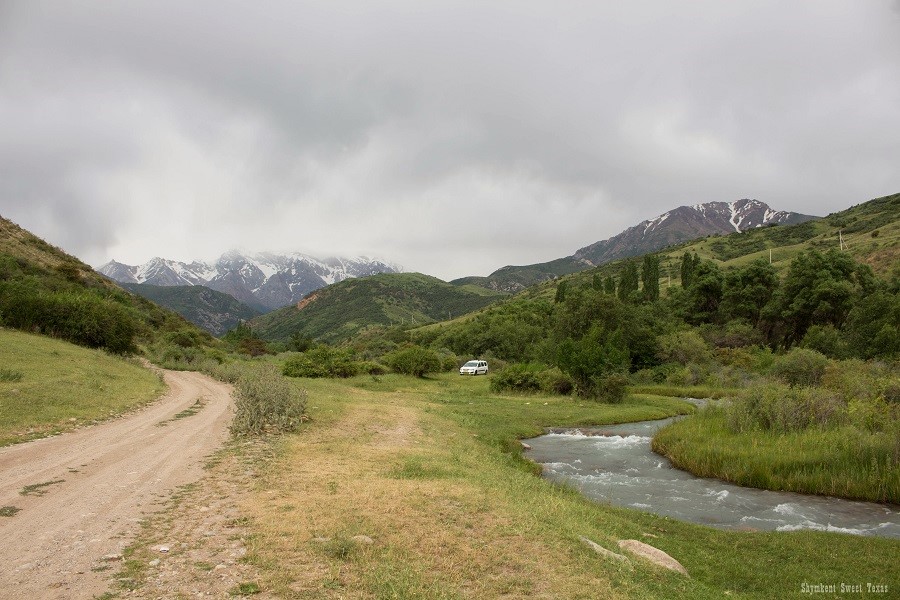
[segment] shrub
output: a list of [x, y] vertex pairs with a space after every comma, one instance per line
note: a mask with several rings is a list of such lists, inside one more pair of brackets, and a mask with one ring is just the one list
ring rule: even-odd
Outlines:
[[282, 369], [282, 375], [293, 377], [307, 377], [312, 378], [327, 377], [334, 378], [338, 377], [343, 378], [351, 377], [359, 372], [359, 363], [353, 360], [353, 351], [348, 349], [337, 349], [322, 345], [301, 354], [294, 356], [287, 360]]
[[372, 375], [382, 375], [387, 374], [388, 370], [385, 366], [377, 362], [371, 361], [361, 361], [356, 363], [356, 369], [358, 373]]
[[236, 383], [242, 374], [242, 369], [237, 365], [233, 363], [226, 363], [211, 359], [207, 359], [201, 363], [200, 368], [201, 371], [217, 380], [232, 384]]
[[386, 363], [395, 371], [399, 373], [421, 377], [428, 373], [432, 373], [440, 371], [441, 367], [441, 361], [437, 354], [432, 350], [415, 345], [411, 345], [391, 353], [384, 357]]
[[307, 397], [305, 390], [296, 390], [282, 377], [273, 365], [265, 365], [260, 368], [247, 371], [235, 383], [235, 398], [236, 408], [231, 430], [236, 435], [255, 435], [263, 433], [289, 432], [296, 430], [305, 419], [305, 414]]
[[828, 357], [838, 359], [846, 357], [848, 353], [847, 345], [839, 331], [829, 324], [824, 326], [818, 325], [811, 326], [800, 343], [800, 347], [816, 351]]
[[659, 336], [658, 341], [659, 348], [656, 356], [663, 362], [676, 362], [682, 365], [705, 363], [710, 361], [711, 355], [708, 345], [698, 332], [694, 330], [687, 330]]
[[509, 365], [501, 371], [493, 375], [490, 382], [490, 389], [494, 392], [501, 392], [508, 391], [528, 393], [533, 393], [541, 390], [541, 383], [539, 375], [541, 369], [540, 366], [532, 364], [517, 363]]
[[596, 383], [596, 396], [599, 401], [607, 403], [621, 403], [625, 398], [628, 381], [627, 376], [620, 374], [611, 374], [597, 378]]
[[820, 383], [829, 363], [828, 358], [816, 351], [803, 348], [795, 348], [784, 355], [777, 358], [772, 367], [772, 374], [791, 386], [815, 386]]
[[550, 368], [542, 371], [538, 374], [541, 390], [546, 393], [564, 395], [570, 395], [574, 389], [574, 382], [571, 377], [564, 373], [559, 368]]

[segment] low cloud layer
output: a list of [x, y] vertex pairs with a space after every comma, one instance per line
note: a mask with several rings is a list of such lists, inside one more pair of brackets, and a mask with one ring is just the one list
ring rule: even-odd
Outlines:
[[0, 213], [94, 265], [112, 258], [134, 264], [158, 255], [176, 259], [211, 258], [232, 247], [329, 255], [369, 254], [447, 279], [564, 256], [678, 205], [753, 197], [785, 210], [822, 215], [900, 189], [900, 12], [893, 1], [545, 3], [383, 2], [207, 2], [47, 3], [31, 0], [0, 5]]

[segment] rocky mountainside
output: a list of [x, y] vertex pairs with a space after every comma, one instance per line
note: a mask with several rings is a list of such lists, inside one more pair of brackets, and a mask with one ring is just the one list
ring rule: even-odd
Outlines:
[[327, 285], [348, 279], [382, 273], [400, 272], [400, 268], [385, 262], [364, 257], [319, 259], [299, 253], [283, 255], [268, 253], [246, 254], [233, 250], [224, 254], [213, 264], [197, 261], [186, 263], [157, 257], [141, 265], [129, 266], [112, 260], [97, 270], [119, 283], [135, 283], [159, 286], [204, 286], [229, 295], [248, 306], [263, 312], [295, 303], [308, 294]]
[[774, 210], [759, 200], [743, 199], [733, 202], [715, 202], [679, 207], [627, 229], [620, 234], [579, 249], [574, 255], [549, 262], [523, 266], [506, 266], [485, 277], [468, 277], [453, 281], [454, 285], [473, 284], [504, 292], [516, 292], [535, 284], [620, 259], [639, 256], [676, 244], [712, 235], [742, 232], [764, 226], [797, 224], [819, 218], [798, 213]]

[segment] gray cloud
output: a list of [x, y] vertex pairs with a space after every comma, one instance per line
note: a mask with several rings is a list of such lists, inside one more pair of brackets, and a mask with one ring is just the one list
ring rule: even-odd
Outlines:
[[370, 253], [446, 278], [488, 272], [507, 264], [555, 259], [680, 204], [755, 197], [779, 208], [822, 215], [900, 188], [895, 161], [900, 151], [900, 40], [895, 2], [701, 2], [679, 5], [661, 2], [583, 4], [439, 2], [271, 2], [252, 5], [226, 2], [5, 3], [0, 18], [0, 212], [95, 265], [110, 258], [139, 263], [154, 255], [211, 258], [231, 246], [328, 254]]

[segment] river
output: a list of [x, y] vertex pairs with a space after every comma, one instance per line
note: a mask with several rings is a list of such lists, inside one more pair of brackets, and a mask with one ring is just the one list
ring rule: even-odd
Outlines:
[[700, 478], [673, 467], [668, 459], [650, 450], [651, 438], [658, 429], [670, 423], [672, 419], [652, 421], [592, 428], [552, 429], [546, 434], [526, 441], [530, 448], [524, 455], [543, 466], [543, 475], [550, 480], [571, 485], [596, 501], [637, 509], [685, 521], [727, 529], [781, 531], [809, 529], [900, 539], [900, 513], [896, 506], [742, 487], [714, 479]]

